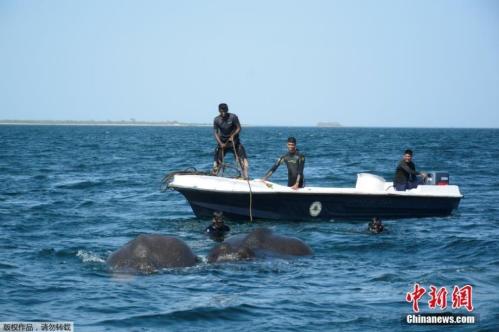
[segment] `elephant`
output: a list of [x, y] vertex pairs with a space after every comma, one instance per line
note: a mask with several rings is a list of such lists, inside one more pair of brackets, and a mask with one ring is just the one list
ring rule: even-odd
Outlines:
[[272, 256], [284, 257], [297, 256], [308, 256], [313, 254], [312, 249], [300, 239], [274, 234], [272, 230], [267, 228], [257, 228], [247, 234], [243, 234], [232, 236], [216, 246], [208, 253], [207, 262], [212, 263], [229, 260], [235, 260], [261, 258]]
[[150, 234], [143, 234], [130, 241], [109, 256], [106, 262], [110, 269], [117, 272], [146, 273], [151, 273], [163, 268], [169, 268], [190, 267], [196, 265], [198, 260], [188, 245], [181, 240], [174, 237], [168, 236]]

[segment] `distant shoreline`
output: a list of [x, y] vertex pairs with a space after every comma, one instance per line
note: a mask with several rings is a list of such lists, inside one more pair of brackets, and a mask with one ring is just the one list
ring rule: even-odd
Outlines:
[[70, 125], [93, 126], [157, 126], [180, 127], [202, 127], [211, 126], [210, 124], [198, 123], [184, 123], [176, 121], [134, 121], [130, 120], [116, 121], [110, 120], [104, 121], [84, 120], [86, 121], [74, 120], [0, 120], [0, 125], [65, 125], [72, 126]]
[[[150, 121], [128, 120], [122, 120], [118, 121], [114, 120], [108, 120], [104, 121], [98, 120], [0, 120], [0, 125], [55, 125], [78, 126], [153, 126], [176, 127], [211, 127], [213, 124], [203, 123], [187, 123], [176, 121]], [[303, 126], [307, 127], [339, 128], [342, 127], [338, 122], [320, 122], [315, 126]], [[275, 126], [261, 125], [251, 125], [242, 123], [242, 127], [273, 127]], [[288, 127], [287, 125], [282, 127]]]

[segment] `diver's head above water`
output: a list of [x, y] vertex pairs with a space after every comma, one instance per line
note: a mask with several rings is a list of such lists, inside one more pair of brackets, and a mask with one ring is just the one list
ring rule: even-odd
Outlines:
[[212, 222], [213, 226], [218, 228], [224, 226], [224, 220], [223, 213], [221, 212], [214, 212], [213, 215]]
[[373, 233], [376, 234], [383, 232], [384, 228], [384, 227], [380, 218], [376, 217], [374, 217], [368, 226], [369, 230]]

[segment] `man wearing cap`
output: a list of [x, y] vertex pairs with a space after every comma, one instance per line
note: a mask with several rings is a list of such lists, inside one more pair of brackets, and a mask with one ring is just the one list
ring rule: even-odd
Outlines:
[[289, 137], [287, 141], [287, 145], [288, 151], [285, 155], [281, 156], [267, 173], [262, 180], [266, 181], [281, 164], [285, 163], [287, 167], [288, 171], [288, 186], [295, 190], [299, 188], [303, 188], [304, 184], [304, 175], [303, 175], [305, 160], [305, 156], [299, 152], [296, 146], [296, 139], [293, 137]]
[[[402, 159], [397, 166], [393, 182], [394, 188], [398, 191], [403, 191], [412, 189], [417, 188], [418, 184], [422, 182], [426, 179], [426, 174], [424, 173], [417, 172], [415, 165], [412, 160], [413, 155], [413, 151], [409, 149], [405, 150]], [[418, 178], [419, 175], [422, 178]]]
[[223, 213], [221, 212], [214, 212], [212, 222], [212, 224], [208, 226], [205, 230], [205, 234], [206, 232], [210, 237], [216, 241], [223, 241], [224, 237], [225, 234], [230, 231], [230, 228], [226, 225], [224, 223], [223, 217]]
[[239, 134], [241, 130], [241, 126], [238, 118], [236, 114], [230, 113], [228, 111], [228, 105], [222, 102], [218, 107], [220, 115], [214, 118], [213, 129], [214, 127], [214, 134], [217, 144], [214, 155], [214, 164], [212, 174], [216, 175], [219, 171], [224, 159], [226, 152], [230, 152], [235, 153], [235, 158], [241, 168], [242, 174], [246, 180], [248, 177], [248, 169], [249, 165], [245, 150], [239, 139]]

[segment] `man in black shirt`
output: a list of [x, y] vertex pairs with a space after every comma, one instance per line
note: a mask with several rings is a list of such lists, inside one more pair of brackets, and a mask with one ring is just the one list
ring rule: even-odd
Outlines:
[[212, 224], [208, 226], [205, 230], [205, 233], [209, 235], [212, 239], [219, 242], [223, 241], [224, 237], [225, 234], [230, 231], [230, 228], [226, 225], [224, 223], [223, 217], [223, 213], [221, 212], [214, 212], [212, 222]]
[[403, 159], [399, 163], [396, 169], [395, 175], [393, 180], [394, 186], [397, 191], [403, 191], [416, 188], [421, 181], [418, 179], [418, 175], [420, 175], [424, 178], [426, 178], [426, 174], [418, 172], [417, 173], [415, 165], [412, 161], [413, 154], [412, 150], [408, 149], [404, 151]]
[[218, 106], [220, 115], [215, 117], [213, 125], [214, 129], [214, 134], [217, 144], [214, 155], [214, 162], [213, 173], [214, 175], [218, 174], [220, 167], [223, 162], [226, 152], [231, 152], [236, 154], [235, 157], [241, 168], [243, 177], [246, 179], [248, 178], [248, 166], [249, 166], [245, 150], [239, 139], [239, 135], [241, 128], [237, 115], [228, 112], [228, 107], [226, 103], [222, 103]]
[[268, 179], [279, 166], [284, 163], [286, 164], [288, 171], [288, 186], [295, 190], [304, 186], [304, 177], [303, 173], [305, 161], [304, 155], [300, 153], [296, 147], [296, 139], [293, 137], [289, 137], [287, 142], [288, 153], [280, 157], [272, 167], [263, 178], [264, 181]]

